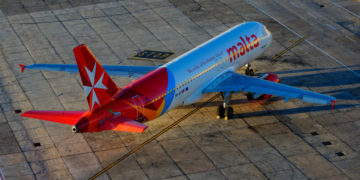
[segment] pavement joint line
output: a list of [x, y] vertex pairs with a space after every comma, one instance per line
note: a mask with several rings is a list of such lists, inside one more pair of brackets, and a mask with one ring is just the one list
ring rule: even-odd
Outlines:
[[[50, 41], [48, 37], [43, 31], [40, 27], [31, 13], [28, 14], [31, 19], [34, 23], [33, 23], [41, 33], [42, 35], [46, 40], [49, 44], [51, 49], [53, 49], [55, 53], [56, 56], [60, 59], [62, 63], [65, 63], [64, 59], [61, 57], [58, 51], [55, 47], [53, 43]], [[47, 79], [45, 76], [44, 77]]]
[[[256, 162], [252, 159], [251, 159], [247, 156], [245, 154], [238, 146], [234, 144], [234, 142], [230, 140], [230, 139], [223, 131], [219, 131], [229, 143], [239, 151], [244, 157], [245, 158], [262, 174], [265, 178], [270, 179], [266, 176], [265, 171], [264, 173]], [[247, 128], [251, 127], [250, 126], [244, 119], [241, 120], [248, 126]]]
[[[54, 13], [54, 10], [50, 10], [52, 16], [53, 15], [57, 21], [57, 23], [59, 23], [70, 36], [75, 42], [77, 44], [79, 44], [79, 42], [73, 35], [70, 31], [65, 25], [64, 23], [65, 21], [60, 20], [60, 19], [57, 14]], [[78, 78], [74, 78], [77, 84], [81, 87], [82, 87], [82, 84]]]
[[[319, 122], [315, 119], [313, 118], [315, 117], [310, 116], [310, 120], [311, 119], [317, 123], [319, 125], [325, 129], [327, 133], [332, 135], [337, 138], [338, 141], [344, 144], [350, 149], [352, 150], [350, 151], [357, 152], [356, 149], [353, 148], [350, 144], [345, 141], [342, 140], [338, 135], [330, 133], [330, 129], [329, 131], [328, 126], [324, 126], [318, 123]], [[338, 123], [330, 125], [330, 126], [339, 125], [345, 124], [350, 122], [341, 122], [343, 123]], [[339, 161], [341, 161], [340, 159]]]
[[[196, 44], [192, 43], [185, 35], [178, 31], [178, 29], [173, 26], [169, 21], [170, 20], [167, 20], [153, 8], [151, 8], [151, 11], [158, 16], [170, 27], [177, 33], [187, 42], [191, 45], [191, 46], [196, 47]], [[180, 10], [181, 14], [182, 14], [186, 17], [190, 19], [187, 15]], [[177, 9], [177, 8], [172, 2], [168, 2], [172, 4], [175, 9]], [[200, 27], [197, 23], [194, 22], [194, 24], [198, 25]], [[147, 5], [149, 4], [145, 2]], [[204, 32], [206, 32], [208, 34], [205, 30]]]
[[[120, 62], [121, 64], [122, 62], [122, 60], [111, 47], [103, 38], [101, 35], [93, 26], [88, 20], [84, 18], [84, 16], [79, 13], [81, 18], [87, 25], [91, 30], [93, 30], [100, 40], [103, 41], [103, 42], [112, 53]], [[99, 10], [102, 12], [104, 12], [101, 9]], [[105, 15], [105, 17], [109, 19], [109, 17], [106, 17]]]
[[[105, 14], [105, 18], [106, 16], [112, 24], [113, 22], [113, 25], [123, 33], [126, 38], [130, 41], [137, 50], [137, 51], [141, 51], [141, 49], [135, 42], [126, 32], [123, 28], [122, 28], [112, 19], [115, 17], [120, 15], [107, 15], [101, 8], [101, 11]], [[122, 7], [128, 12], [126, 13], [130, 15], [130, 13], [123, 5], [118, 2], [121, 7]], [[124, 60], [127, 60], [128, 61], [128, 59], [121, 60], [122, 62], [123, 64]], [[120, 16], [123, 15], [122, 13]], [[128, 62], [132, 63], [131, 61]]]
[[[80, 16], [82, 21], [93, 31], [94, 31], [96, 36], [103, 42], [108, 49], [110, 49], [111, 53], [113, 53], [117, 59], [121, 61], [120, 57], [115, 53], [111, 47], [103, 38], [94, 28], [88, 21], [88, 19], [84, 18], [84, 17], [80, 12], [79, 15]], [[101, 167], [101, 163], [97, 156], [96, 157], [95, 152], [93, 148], [89, 143], [87, 137], [86, 137], [82, 135], [83, 139], [85, 140], [89, 147], [91, 151], [95, 156], [95, 158], [100, 167]], [[66, 30], [79, 45], [79, 42], [75, 35], [71, 33], [71, 32], [61, 21], [61, 25], [62, 23], [66, 29]], [[81, 85], [80, 84], [80, 81], [77, 80], [77, 84]], [[102, 12], [101, 8], [100, 11]], [[79, 12], [78, 9], [77, 12]], [[137, 160], [136, 163], [138, 163]], [[140, 166], [139, 166], [140, 168], [142, 167]], [[145, 171], [144, 174], [146, 174]], [[54, 15], [56, 16], [55, 13]]]
[[[23, 40], [15, 29], [13, 25], [9, 19], [8, 20], [8, 16], [5, 16], [6, 22], [13, 31], [13, 32], [22, 45], [20, 46], [23, 46], [32, 59], [32, 61], [34, 61], [34, 57], [31, 54], [29, 50], [26, 46]], [[8, 66], [10, 70], [15, 77], [15, 80], [19, 87], [21, 91], [27, 99], [24, 101], [28, 101], [31, 107], [34, 108], [34, 106], [31, 102], [28, 95], [25, 93], [24, 88], [16, 77], [16, 74], [14, 73], [14, 69], [10, 68], [10, 65], [6, 58], [4, 60], [5, 62]], [[17, 138], [15, 138], [16, 142], [17, 146], [18, 144], [19, 149], [24, 156], [24, 158], [32, 174], [31, 175], [35, 178], [36, 178], [36, 174], [33, 169], [31, 165], [31, 163], [25, 155], [25, 151], [21, 147]], [[46, 130], [45, 127], [43, 123], [41, 123], [41, 128], [44, 128], [46, 132]], [[9, 121], [5, 115], [4, 115], [8, 124]], [[10, 128], [13, 134], [14, 134], [14, 130], [11, 128]], [[2, 113], [4, 113], [4, 111], [5, 110], [1, 109]], [[11, 103], [11, 107], [13, 108], [13, 106]], [[27, 133], [28, 133], [26, 130], [24, 131]], [[42, 76], [44, 77], [43, 73]]]
[[[333, 164], [331, 160], [330, 160], [324, 155], [325, 153], [320, 152], [317, 148], [315, 144], [313, 144], [307, 140], [306, 139], [306, 138], [302, 136], [301, 132], [297, 131], [298, 130], [291, 126], [292, 124], [290, 120], [289, 122], [289, 117], [279, 113], [276, 113], [272, 112], [272, 109], [265, 106], [263, 106], [266, 110], [270, 112], [279, 122], [289, 129], [292, 133], [298, 137], [303, 140], [303, 142], [310, 146], [317, 154], [323, 158], [332, 166], [338, 170], [343, 175], [351, 179], [343, 170], [334, 164]], [[306, 173], [304, 172], [295, 165], [284, 155], [276, 148], [271, 144], [272, 148], [278, 152], [288, 161], [296, 168], [301, 172], [308, 178]], [[327, 129], [320, 124], [315, 120], [312, 118], [310, 118], [314, 120], [317, 125], [319, 125], [324, 128], [325, 128], [327, 132], [329, 130]], [[268, 142], [264, 137], [264, 140], [270, 144], [270, 142]], [[309, 152], [305, 153], [302, 154], [304, 154], [311, 153]], [[293, 156], [296, 156], [300, 154], [297, 154]], [[338, 137], [333, 134], [334, 136], [338, 138]], [[262, 138], [263, 136], [259, 134]], [[286, 118], [286, 120], [282, 119], [285, 118]]]
[[[318, 50], [329, 57], [334, 61], [340, 65], [344, 66], [346, 69], [350, 71], [355, 75], [360, 78], [360, 74], [356, 72], [349, 67], [347, 66], [339, 60], [328, 53], [324, 50], [319, 47], [308, 40], [303, 40], [305, 41]], [[246, 2], [254, 7], [261, 12], [274, 20], [281, 25], [294, 34], [300, 38], [302, 37], [302, 36], [284, 24], [279, 21], [279, 20], [272, 16], [264, 10], [260, 8], [260, 7], [256, 5], [250, 0], [246, 0]]]
[[153, 136], [131, 150], [115, 161], [107, 166], [102, 170], [97, 173], [93, 176], [89, 178], [89, 180], [93, 180], [113, 167], [119, 163], [124, 160], [128, 157], [136, 152], [146, 145], [154, 140], [169, 130], [177, 125], [181, 122], [189, 117], [198, 111], [203, 107], [217, 98], [220, 94], [218, 93], [203, 103], [199, 106], [189, 112], [182, 117], [171, 124]]
[[[197, 142], [195, 142], [193, 138], [195, 136], [189, 136], [188, 138], [197, 148], [200, 152], [204, 154], [204, 155], [215, 168], [215, 170], [218, 170], [219, 169], [214, 160], [211, 158], [210, 157], [200, 146]], [[223, 176], [226, 177], [226, 175], [221, 171], [218, 172]]]
[[[225, 26], [228, 28], [232, 28], [228, 26], [230, 25], [225, 24], [225, 22], [218, 17], [211, 14], [208, 15], [210, 15], [214, 18], [220, 22]], [[211, 35], [211, 33], [207, 31], [203, 26], [202, 28], [198, 21], [192, 18], [189, 19], [191, 19], [200, 27], [211, 36], [214, 37], [214, 35]], [[244, 17], [240, 15], [235, 12], [229, 7], [225, 4], [223, 2], [219, 1], [219, 3], [221, 3], [225, 6], [229, 8], [229, 10], [233, 11], [236, 15], [244, 19], [245, 19]], [[200, 5], [198, 6], [202, 7], [201, 3], [194, 0], [193, 1], [194, 3]]]
[[295, 42], [290, 46], [278, 54], [275, 54], [277, 55], [273, 57], [275, 58], [272, 58], [272, 61], [274, 61], [278, 58], [280, 57], [287, 52], [298, 45], [302, 42], [307, 38], [310, 36], [308, 35], [305, 36]]
[[[28, 14], [31, 19], [34, 23], [33, 23], [37, 28], [39, 31], [49, 44], [51, 48], [55, 51], [55, 53], [64, 64], [64, 60], [57, 51], [55, 47], [48, 38], [38, 24], [32, 15], [28, 11]], [[54, 11], [50, 11], [52, 16], [53, 15], [56, 19], [57, 20], [56, 22], [61, 24], [61, 25], [73, 39], [77, 44], [78, 42], [77, 40], [73, 35], [64, 24], [60, 20], [57, 16], [57, 15], [52, 12]], [[36, 62], [34, 58], [31, 54], [29, 50], [19, 35], [18, 35], [20, 40], [22, 41], [25, 47], [34, 61]], [[60, 97], [56, 97], [63, 109], [66, 109], [64, 104], [63, 103], [59, 98]], [[52, 90], [55, 95], [56, 96], [55, 90], [52, 84], [49, 81], [49, 84]], [[45, 125], [42, 122], [42, 128], [44, 128], [47, 133], [48, 134], [49, 134], [47, 129]], [[70, 169], [67, 165], [66, 169], [71, 175], [72, 176], [73, 176], [70, 171]], [[47, 80], [48, 80], [43, 72], [42, 71], [42, 76]], [[80, 82], [76, 80], [77, 84], [80, 85]], [[52, 143], [55, 145], [54, 141], [51, 138]], [[35, 177], [37, 177], [36, 176], [35, 172], [33, 172]], [[92, 149], [89, 144], [89, 147], [92, 151]], [[98, 163], [100, 164], [99, 160], [97, 158]], [[32, 167], [30, 165], [31, 170], [33, 171]], [[14, 32], [16, 32], [15, 28], [13, 28], [14, 30]], [[85, 139], [87, 138], [83, 137], [85, 141], [87, 140]], [[57, 150], [56, 150], [57, 152], [59, 151]], [[9, 23], [10, 25], [10, 20]]]
[[[160, 40], [158, 36], [157, 36], [150, 30], [148, 26], [145, 25], [143, 21], [141, 21], [141, 19], [135, 15], [134, 14], [132, 11], [130, 11], [128, 7], [122, 2], [122, 4], [120, 5], [122, 5], [124, 9], [126, 9], [133, 18], [136, 19], [137, 22], [143, 26], [145, 30], [149, 32], [159, 43], [163, 45], [163, 47], [169, 51], [171, 51], [164, 42]], [[148, 5], [145, 1], [144, 3], [150, 11], [154, 12]], [[119, 3], [121, 3], [120, 1]]]
[[[259, 136], [264, 142], [277, 152], [279, 156], [285, 160], [288, 164], [289, 170], [290, 168], [293, 172], [295, 168], [296, 169], [304, 176], [309, 179], [308, 175], [299, 168], [291, 161], [289, 160], [287, 156], [282, 153], [281, 152], [278, 148], [274, 147], [276, 146], [274, 145], [265, 138], [265, 135], [263, 135], [256, 129], [255, 128], [259, 126], [266, 126], [267, 124], [262, 125], [252, 126], [245, 120], [244, 121], [249, 129]], [[283, 122], [273, 114], [273, 116], [279, 120], [280, 121], [273, 124], [281, 122], [283, 124], [292, 131], [292, 129], [284, 124], [284, 122]], [[261, 171], [264, 175], [265, 177], [270, 179], [266, 173], [261, 170], [259, 166], [259, 171]], [[298, 154], [297, 154], [293, 156], [300, 155]], [[264, 106], [266, 110], [266, 108], [263, 104], [262, 106]], [[297, 135], [295, 132], [293, 133], [296, 135]], [[284, 171], [285, 171], [285, 169], [281, 170]], [[252, 163], [255, 164], [255, 162]], [[270, 109], [269, 112], [271, 111]], [[288, 170], [287, 168], [286, 170]], [[291, 179], [293, 179], [292, 177]]]
[[170, 159], [171, 161], [181, 173], [182, 176], [189, 176], [183, 171], [185, 170], [181, 169], [179, 164], [172, 158], [171, 157], [171, 156], [167, 150], [166, 152], [165, 146], [164, 148], [163, 144], [159, 143], [159, 141], [157, 141], [160, 147], [164, 152]]
[[355, 13], [352, 11], [351, 11], [348, 9], [342, 6], [337, 3], [333, 2], [332, 0], [328, 0], [330, 3], [346, 11], [350, 14], [358, 18], [360, 18], [360, 16]]

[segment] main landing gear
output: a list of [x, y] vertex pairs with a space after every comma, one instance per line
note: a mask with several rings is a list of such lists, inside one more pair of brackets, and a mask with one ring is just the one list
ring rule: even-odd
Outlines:
[[227, 92], [225, 93], [221, 93], [221, 95], [223, 99], [223, 105], [219, 105], [217, 111], [217, 119], [224, 118], [224, 120], [227, 120], [233, 117], [234, 112], [232, 107], [229, 106], [229, 103], [231, 99], [232, 93]]

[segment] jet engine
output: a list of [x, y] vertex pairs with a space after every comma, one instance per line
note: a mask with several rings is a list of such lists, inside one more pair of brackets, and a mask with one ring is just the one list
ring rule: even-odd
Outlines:
[[[279, 77], [274, 73], [268, 73], [264, 74], [258, 77], [259, 78], [270, 81], [274, 82], [279, 83], [280, 81]], [[267, 94], [262, 94], [256, 95], [256, 98], [254, 93], [247, 93], [246, 95], [248, 100], [261, 100], [268, 99], [272, 96]]]

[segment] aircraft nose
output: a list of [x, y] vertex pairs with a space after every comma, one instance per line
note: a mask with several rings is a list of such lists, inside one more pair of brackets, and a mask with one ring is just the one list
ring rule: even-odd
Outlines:
[[75, 126], [72, 126], [72, 131], [73, 133], [77, 133], [78, 131], [79, 130], [77, 125], [73, 125]]

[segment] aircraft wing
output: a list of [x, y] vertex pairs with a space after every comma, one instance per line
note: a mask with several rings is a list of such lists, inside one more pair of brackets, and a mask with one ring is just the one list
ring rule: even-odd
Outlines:
[[333, 104], [336, 100], [334, 97], [302, 89], [282, 84], [269, 81], [259, 78], [251, 77], [233, 72], [229, 71], [224, 73], [217, 78], [206, 87], [203, 91], [203, 93], [214, 92], [237, 92], [242, 91], [255, 93], [254, 97], [261, 94], [266, 94], [280, 96], [285, 98], [285, 102], [290, 98], [300, 99], [305, 102], [315, 103], [322, 104]]
[[[158, 68], [157, 66], [130, 66], [110, 65], [103, 65], [103, 67], [107, 73], [111, 76], [125, 77], [134, 78], [138, 78]], [[22, 67], [22, 72], [26, 69], [42, 70], [51, 71], [56, 71], [69, 72], [70, 74], [74, 73], [78, 73], [78, 68], [76, 64], [38, 64], [24, 65], [20, 64], [21, 69]]]

